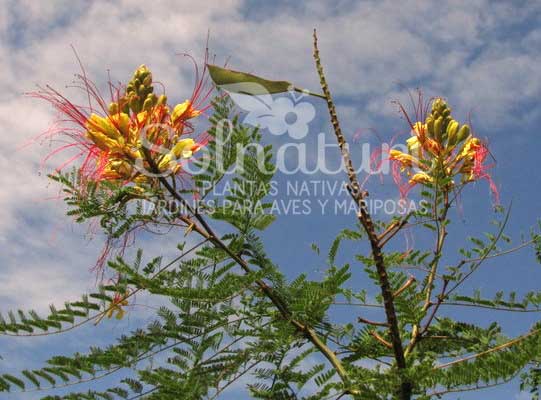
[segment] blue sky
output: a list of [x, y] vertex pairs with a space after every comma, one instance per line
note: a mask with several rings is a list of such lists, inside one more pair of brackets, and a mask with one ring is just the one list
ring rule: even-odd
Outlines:
[[[538, 105], [541, 94], [541, 3], [525, 1], [406, 1], [399, 3], [389, 1], [279, 2], [247, 2], [235, 0], [215, 2], [159, 1], [0, 1], [0, 122], [4, 132], [0, 137], [0, 184], [3, 189], [0, 195], [0, 296], [2, 311], [14, 308], [45, 310], [50, 303], [61, 304], [94, 287], [95, 277], [90, 271], [103, 239], [66, 219], [62, 202], [48, 199], [57, 195], [57, 189], [44, 178], [47, 168], [40, 168], [40, 161], [50, 150], [47, 145], [20, 147], [47, 127], [54, 116], [46, 105], [21, 95], [41, 83], [64, 89], [79, 69], [70, 46], [74, 45], [93, 81], [105, 83], [108, 69], [115, 80], [124, 80], [142, 63], [149, 65], [155, 76], [164, 83], [173, 99], [181, 101], [192, 93], [192, 69], [177, 53], [202, 55], [209, 28], [211, 49], [220, 64], [230, 57], [230, 66], [276, 79], [286, 79], [301, 87], [318, 90], [318, 81], [311, 61], [311, 29], [318, 28], [322, 56], [346, 134], [350, 140], [356, 131], [375, 132], [386, 141], [406, 128], [391, 100], [406, 99], [405, 89], [421, 87], [428, 96], [443, 96], [452, 104], [456, 118], [467, 120], [469, 113], [478, 136], [487, 139], [497, 162], [493, 173], [504, 205], [514, 202], [508, 233], [517, 240], [537, 221], [541, 181], [538, 150], [541, 110]], [[303, 271], [316, 277], [325, 264], [308, 250], [313, 241], [325, 249], [339, 229], [353, 224], [353, 216], [313, 215], [282, 217], [266, 233], [268, 251], [291, 277]], [[138, 326], [150, 315], [146, 307], [139, 307], [122, 323], [113, 322], [50, 338], [0, 340], [2, 371], [40, 364], [51, 355], [83, 350], [91, 344], [110, 343], [126, 329]], [[541, 267], [536, 264], [531, 250], [488, 263], [464, 292], [479, 286], [486, 295], [510, 287], [518, 292], [539, 289]], [[449, 246], [453, 250], [465, 243], [465, 236], [489, 230], [493, 215], [488, 187], [483, 181], [468, 188], [462, 199], [463, 210], [455, 214]], [[466, 313], [461, 318], [486, 323], [498, 318], [508, 334], [521, 334], [536, 320], [536, 315]], [[329, 132], [326, 111], [320, 101], [310, 100], [317, 111], [305, 143], [312, 150], [318, 133]], [[515, 384], [489, 391], [482, 395], [496, 399], [528, 399]], [[369, 189], [373, 198], [397, 197], [395, 188], [372, 179]], [[143, 241], [150, 254], [163, 246], [162, 239], [148, 238]], [[7, 399], [36, 399], [34, 394], [3, 395]], [[346, 262], [356, 250], [347, 246], [339, 261]], [[265, 139], [279, 146], [287, 137], [270, 135]], [[353, 158], [359, 161], [361, 143], [353, 146]], [[367, 132], [360, 141], [375, 142], [376, 136]], [[300, 175], [292, 177], [277, 176], [278, 181], [307, 178]], [[313, 179], [334, 180], [338, 177], [319, 176]], [[416, 239], [416, 245], [425, 245], [422, 235]], [[142, 297], [137, 302], [145, 305], [152, 300]], [[364, 285], [359, 273], [356, 287]], [[450, 252], [449, 263], [458, 258]]]

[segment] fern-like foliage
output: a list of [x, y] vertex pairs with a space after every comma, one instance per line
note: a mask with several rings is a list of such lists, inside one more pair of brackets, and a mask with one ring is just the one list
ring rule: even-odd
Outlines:
[[[493, 233], [469, 240], [469, 246], [448, 259], [442, 251], [448, 223], [448, 206], [436, 186], [420, 194], [432, 206], [389, 221], [374, 221], [377, 241], [361, 222], [338, 233], [322, 262], [326, 266], [320, 279], [303, 273], [289, 280], [281, 271], [295, 269], [293, 265], [278, 266], [266, 252], [261, 233], [274, 221], [268, 196], [274, 172], [272, 147], [264, 144], [259, 129], [242, 126], [227, 95], [214, 100], [206, 154], [194, 163], [205, 167], [204, 172], [193, 176], [193, 188], [178, 187], [174, 177], [159, 178], [143, 189], [106, 183], [83, 182], [76, 172], [51, 176], [63, 186], [70, 214], [79, 222], [97, 220], [110, 240], [120, 240], [141, 226], [177, 229], [189, 239], [178, 246], [178, 254], [169, 260], [138, 251], [134, 256], [108, 255], [108, 268], [118, 279], [79, 299], [51, 309], [46, 317], [32, 311], [9, 311], [0, 316], [0, 334], [25, 336], [64, 334], [85, 323], [105, 324], [109, 316], [120, 315], [138, 292], [147, 292], [161, 305], [150, 322], [120, 336], [113, 345], [86, 349], [77, 354], [50, 357], [41, 368], [26, 369], [17, 374], [0, 373], [0, 391], [40, 390], [46, 399], [204, 399], [216, 399], [236, 382], [245, 382], [246, 390], [252, 398], [323, 400], [345, 398], [382, 400], [398, 398], [399, 389], [407, 382], [411, 398], [428, 399], [506, 382], [521, 375], [523, 388], [539, 399], [541, 347], [541, 327], [538, 323], [520, 337], [507, 337], [496, 322], [487, 326], [453, 318], [440, 311], [445, 307], [465, 307], [533, 313], [540, 310], [541, 294], [535, 291], [521, 296], [501, 291], [490, 298], [460, 292], [463, 283], [490, 259], [522, 247], [532, 246], [539, 259], [540, 235], [535, 231], [514, 249], [504, 232], [509, 214], [501, 213]], [[397, 251], [383, 246], [407, 223], [436, 235], [437, 248]], [[398, 368], [388, 302], [392, 302], [406, 366]], [[196, 192], [198, 203], [192, 210], [170, 207], [173, 202], [189, 203], [184, 196]], [[357, 256], [342, 265], [340, 250], [352, 244]], [[112, 387], [102, 387], [100, 378], [122, 375]], [[77, 384], [96, 381], [96, 390], [80, 391]], [[226, 196], [215, 195], [215, 188], [228, 185]], [[60, 396], [54, 394], [57, 388], [70, 388], [71, 394]], [[381, 250], [381, 260], [374, 256], [374, 248]], [[384, 262], [384, 280], [377, 263]], [[319, 246], [311, 246], [319, 256]], [[349, 313], [338, 311], [348, 306]]]

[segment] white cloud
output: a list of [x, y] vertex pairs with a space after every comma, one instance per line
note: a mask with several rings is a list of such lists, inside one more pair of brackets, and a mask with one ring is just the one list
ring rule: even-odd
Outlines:
[[[286, 7], [250, 20], [243, 18], [243, 3], [239, 0], [195, 5], [190, 1], [126, 2], [81, 2], [70, 8], [61, 0], [53, 4], [29, 1], [21, 3], [7, 2], [0, 10], [0, 33], [5, 40], [0, 48], [0, 53], [6, 61], [0, 85], [0, 119], [4, 132], [0, 137], [0, 165], [6, 173], [0, 174], [0, 184], [4, 189], [0, 198], [0, 236], [4, 243], [23, 238], [13, 235], [13, 227], [24, 223], [20, 215], [40, 215], [40, 223], [48, 227], [59, 223], [62, 206], [53, 202], [36, 201], [52, 195], [44, 177], [38, 175], [38, 164], [49, 149], [33, 146], [15, 152], [17, 146], [44, 130], [53, 116], [45, 106], [19, 95], [37, 83], [49, 83], [59, 88], [70, 82], [78, 68], [70, 43], [75, 46], [90, 76], [103, 85], [109, 68], [114, 80], [126, 78], [137, 65], [147, 62], [153, 70], [155, 77], [166, 85], [168, 94], [179, 100], [189, 96], [192, 86], [191, 66], [174, 53], [186, 51], [197, 56], [202, 55], [208, 29], [211, 29], [211, 50], [216, 52], [219, 63], [230, 55], [232, 66], [279, 79], [288, 79], [317, 91], [318, 84], [311, 58], [311, 35], [313, 26], [319, 30], [321, 52], [331, 86], [337, 98], [357, 99], [361, 95], [370, 94], [367, 110], [357, 109], [355, 103], [345, 104], [346, 127], [367, 126], [376, 128], [379, 116], [396, 115], [388, 100], [400, 96], [399, 82], [409, 85], [419, 83], [430, 92], [442, 93], [459, 104], [464, 112], [473, 109], [479, 117], [489, 121], [488, 126], [510, 123], [517, 108], [537, 99], [541, 91], [538, 54], [532, 50], [538, 47], [541, 33], [533, 29], [519, 41], [506, 40], [492, 41], [489, 35], [502, 35], [502, 27], [515, 26], [538, 9], [530, 9], [527, 14], [508, 6], [487, 7], [487, 1], [440, 3], [436, 6], [429, 2], [413, 1], [400, 6], [391, 1], [354, 3], [343, 2], [340, 8], [330, 9], [327, 3], [319, 2], [292, 11]], [[29, 252], [40, 252], [39, 248], [27, 246], [43, 239], [44, 232], [34, 233], [28, 231], [25, 245]], [[54, 286], [39, 291], [59, 294]], [[92, 265], [91, 253], [83, 264]], [[67, 258], [73, 250], [64, 248]], [[73, 90], [67, 92], [80, 96]]]
[[203, 54], [208, 28], [210, 32], [211, 52], [216, 52], [218, 64], [231, 55], [231, 66], [272, 78], [292, 80], [298, 85], [318, 91], [318, 81], [311, 59], [312, 29], [318, 27], [322, 57], [333, 92], [339, 103], [345, 105], [346, 126], [365, 126], [377, 128], [379, 118], [397, 114], [388, 101], [402, 94], [398, 82], [410, 87], [420, 85], [431, 95], [441, 94], [452, 100], [464, 114], [472, 109], [485, 126], [510, 126], [522, 118], [531, 119], [540, 117], [535, 108], [521, 114], [521, 109], [538, 100], [541, 94], [540, 56], [541, 30], [531, 30], [524, 35], [507, 36], [507, 30], [518, 29], [523, 21], [539, 12], [539, 5], [530, 1], [526, 7], [514, 7], [507, 3], [492, 4], [487, 1], [406, 1], [399, 6], [393, 1], [340, 2], [335, 8], [328, 1], [312, 2], [302, 7], [279, 9], [251, 20], [243, 18], [243, 1], [200, 2], [186, 1], [69, 1], [40, 2], [27, 1], [3, 1], [0, 7], [0, 58], [2, 65], [0, 80], [0, 169], [0, 243], [3, 249], [1, 275], [3, 299], [14, 305], [38, 308], [55, 301], [67, 300], [94, 283], [88, 272], [100, 247], [98, 243], [86, 247], [81, 230], [60, 229], [55, 244], [49, 241], [57, 226], [66, 224], [62, 203], [42, 200], [57, 193], [38, 172], [38, 165], [48, 149], [32, 146], [16, 152], [18, 146], [44, 130], [54, 116], [44, 105], [21, 97], [20, 93], [33, 88], [36, 83], [49, 83], [58, 88], [70, 83], [78, 67], [70, 45], [74, 45], [90, 76], [103, 85], [109, 68], [114, 81], [126, 79], [138, 64], [145, 63], [152, 68], [155, 77], [166, 85], [168, 94], [178, 101], [190, 96], [192, 85], [190, 66], [174, 53], [186, 51], [196, 56]]

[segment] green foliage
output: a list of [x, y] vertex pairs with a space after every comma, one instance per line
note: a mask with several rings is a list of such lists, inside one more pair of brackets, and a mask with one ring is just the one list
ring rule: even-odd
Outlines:
[[[243, 377], [251, 377], [245, 388], [252, 398], [324, 400], [346, 398], [377, 400], [418, 398], [427, 399], [506, 382], [520, 375], [523, 390], [530, 390], [534, 399], [539, 399], [541, 347], [541, 325], [535, 324], [530, 331], [516, 338], [506, 337], [497, 323], [485, 325], [453, 319], [440, 311], [442, 307], [463, 307], [520, 312], [540, 312], [541, 292], [519, 295], [502, 291], [487, 299], [477, 290], [471, 296], [460, 292], [461, 286], [488, 260], [531, 245], [539, 259], [541, 236], [535, 231], [530, 232], [530, 239], [513, 248], [504, 232], [510, 214], [501, 212], [493, 233], [469, 240], [469, 246], [448, 258], [443, 252], [451, 206], [441, 190], [449, 181], [427, 186], [420, 196], [432, 206], [390, 221], [361, 222], [336, 234], [323, 258], [318, 244], [311, 247], [325, 265], [322, 277], [307, 272], [292, 276], [296, 266], [288, 265], [282, 270], [266, 252], [262, 234], [274, 220], [268, 196], [274, 171], [272, 148], [263, 144], [259, 130], [241, 125], [229, 97], [221, 96], [214, 100], [206, 154], [194, 163], [206, 169], [192, 178], [201, 202], [194, 209], [182, 210], [168, 206], [175, 201], [185, 202], [184, 195], [194, 191], [176, 187], [175, 177], [161, 177], [143, 190], [109, 183], [83, 182], [77, 172], [51, 176], [63, 186], [69, 215], [81, 222], [97, 219], [110, 240], [119, 240], [140, 226], [180, 226], [187, 242], [178, 245], [178, 254], [166, 262], [162, 254], [147, 257], [141, 249], [132, 257], [108, 257], [108, 268], [118, 279], [60, 308], [52, 306], [44, 318], [33, 311], [12, 310], [0, 316], [0, 333], [17, 337], [64, 333], [87, 323], [105, 324], [112, 311], [122, 311], [138, 292], [147, 292], [159, 305], [150, 322], [120, 336], [115, 343], [71, 355], [53, 356], [41, 368], [25, 369], [18, 374], [0, 373], [0, 391], [49, 390], [72, 386], [73, 392], [63, 396], [49, 395], [43, 399], [179, 399], [214, 399]], [[423, 227], [436, 243], [434, 247], [400, 250], [385, 247], [390, 239], [406, 226]], [[211, 66], [212, 77], [223, 84], [234, 83], [241, 78], [263, 85], [267, 90], [282, 91], [284, 84]], [[77, 384], [96, 381], [119, 372], [126, 376], [110, 388], [78, 392]], [[399, 367], [395, 341], [390, 328], [393, 321], [388, 302], [391, 302], [405, 365]], [[341, 263], [346, 240], [355, 248], [355, 260]], [[215, 187], [230, 185], [226, 196], [213, 196]], [[399, 393], [405, 382], [412, 388], [409, 397]], [[210, 221], [219, 225], [219, 235], [210, 226]], [[442, 269], [443, 260], [451, 264]]]
[[105, 233], [112, 238], [116, 239], [121, 237], [136, 225], [156, 220], [156, 215], [148, 214], [143, 211], [143, 205], [142, 201], [145, 197], [132, 186], [120, 186], [114, 182], [105, 181], [98, 183], [91, 181], [83, 181], [77, 170], [66, 173], [59, 173], [48, 177], [62, 185], [66, 203], [70, 208], [67, 215], [75, 218], [75, 222], [82, 223], [97, 218]]

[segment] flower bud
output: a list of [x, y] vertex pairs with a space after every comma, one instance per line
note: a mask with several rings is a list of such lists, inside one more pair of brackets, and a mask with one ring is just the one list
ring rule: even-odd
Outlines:
[[459, 129], [459, 130], [457, 134], [457, 139], [456, 143], [459, 143], [466, 139], [470, 134], [470, 127], [466, 124]]
[[108, 109], [109, 114], [115, 114], [119, 112], [119, 107], [118, 103], [114, 102], [113, 102], [109, 104]]
[[143, 84], [148, 87], [150, 87], [152, 83], [152, 75], [150, 74], [143, 79]]
[[432, 117], [428, 117], [426, 120], [427, 132], [428, 136], [432, 138], [434, 137], [434, 120]]
[[446, 132], [447, 132], [448, 146], [454, 146], [457, 142], [457, 133], [459, 128], [459, 124], [457, 121], [453, 120], [448, 124]]
[[442, 136], [442, 131], [443, 117], [439, 116], [434, 122], [434, 138], [439, 142], [441, 142]]
[[167, 96], [163, 95], [160, 95], [157, 99], [157, 100], [156, 104], [159, 105], [165, 105], [167, 102]]
[[145, 100], [142, 108], [144, 111], [148, 111], [155, 105], [157, 101], [157, 97], [152, 93], [150, 93]]

